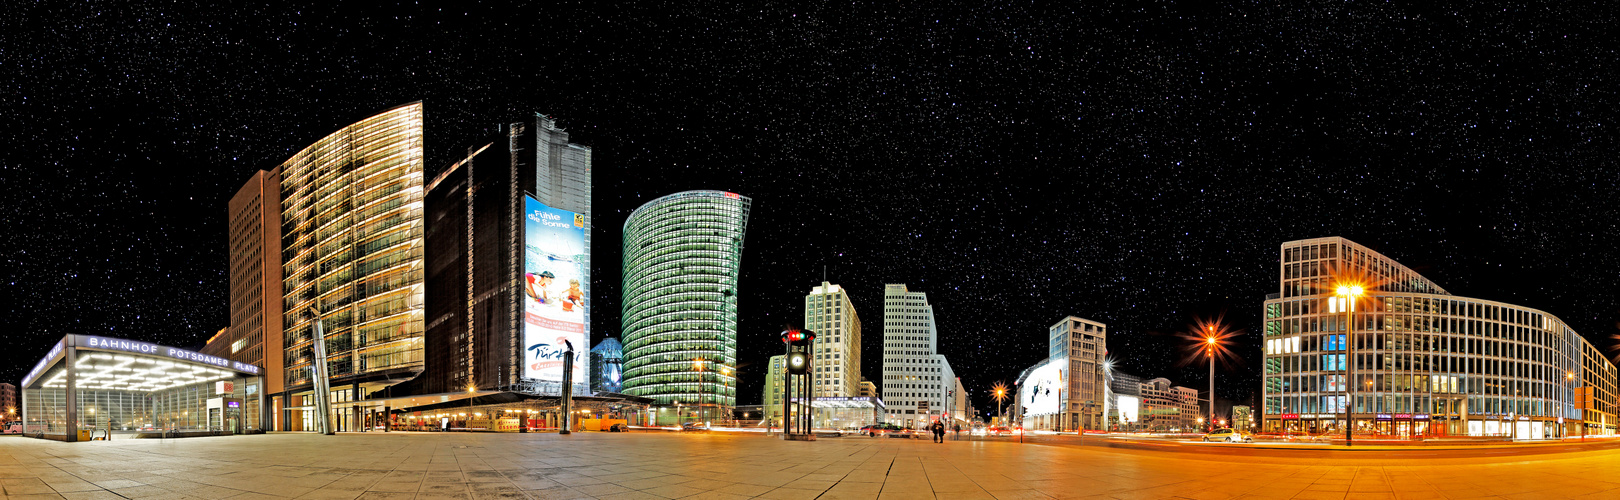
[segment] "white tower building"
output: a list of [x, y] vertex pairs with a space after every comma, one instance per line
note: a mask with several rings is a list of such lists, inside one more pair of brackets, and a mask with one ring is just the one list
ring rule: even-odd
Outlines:
[[944, 356], [937, 354], [938, 335], [932, 307], [923, 292], [910, 292], [904, 284], [887, 284], [885, 290], [884, 325], [884, 348], [882, 398], [886, 405], [887, 421], [901, 426], [920, 427], [943, 415], [948, 416], [954, 394], [955, 375]]
[[806, 328], [816, 333], [813, 350], [814, 360], [814, 387], [816, 397], [858, 397], [860, 392], [861, 372], [861, 323], [848, 296], [841, 287], [824, 281], [821, 285], [814, 288], [805, 298], [805, 314], [803, 323]]

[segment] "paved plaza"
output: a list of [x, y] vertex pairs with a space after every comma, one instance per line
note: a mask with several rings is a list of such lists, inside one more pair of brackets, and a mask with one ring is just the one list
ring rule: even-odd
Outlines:
[[293, 434], [79, 443], [63, 443], [15, 437], [0, 438], [0, 481], [6, 498], [114, 499], [119, 498], [310, 498], [314, 499], [585, 498], [620, 499], [709, 498], [830, 499], [859, 498], [1023, 499], [1028, 498], [1301, 498], [1312, 499], [1397, 498], [1620, 498], [1620, 450], [1490, 458], [1402, 458], [1398, 452], [1367, 454], [1367, 458], [1243, 457], [1211, 452], [1167, 452], [978, 441], [948, 442], [852, 437], [789, 443], [754, 435], [676, 433], [488, 434], [371, 433], [331, 436]]

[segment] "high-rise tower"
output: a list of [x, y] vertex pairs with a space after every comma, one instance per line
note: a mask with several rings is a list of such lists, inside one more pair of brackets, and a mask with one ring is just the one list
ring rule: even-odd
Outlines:
[[[230, 302], [229, 327], [205, 346], [202, 353], [264, 367], [264, 392], [278, 396], [284, 388], [284, 357], [281, 231], [280, 168], [255, 172], [229, 201], [227, 215], [228, 229]], [[273, 429], [281, 429], [279, 407], [285, 404], [284, 398], [274, 397], [265, 408], [264, 421], [273, 422]]]
[[[429, 225], [427, 229], [427, 357], [424, 372], [410, 390], [422, 394], [492, 390], [560, 394], [561, 368], [532, 358], [552, 352], [554, 335], [545, 335], [549, 345], [537, 350], [526, 338], [532, 321], [563, 328], [576, 346], [576, 394], [586, 394], [589, 383], [586, 354], [589, 344], [589, 291], [591, 148], [568, 142], [568, 134], [549, 116], [537, 113], [532, 120], [505, 124], [500, 136], [469, 148], [467, 156], [451, 165], [428, 184], [426, 202]], [[531, 209], [551, 214], [568, 214], [567, 220], [548, 226]], [[529, 234], [531, 228], [566, 227], [567, 235]], [[577, 285], [577, 301], [544, 300], [551, 295], [563, 295]], [[528, 276], [549, 273], [547, 283], [531, 283]], [[553, 251], [552, 243], [568, 246], [566, 258]], [[530, 269], [561, 264], [571, 271]], [[564, 241], [550, 237], [572, 236]]]
[[888, 409], [887, 421], [904, 426], [922, 426], [948, 413], [953, 398], [963, 397], [954, 393], [955, 375], [944, 355], [937, 354], [938, 334], [934, 319], [934, 312], [924, 292], [910, 292], [904, 284], [890, 284], [885, 287], [884, 306], [884, 374], [882, 387], [883, 399]]
[[857, 397], [860, 391], [861, 373], [861, 323], [847, 294], [839, 285], [824, 282], [815, 288], [805, 297], [804, 326], [817, 334], [813, 349], [815, 371], [813, 385], [816, 397]]
[[653, 200], [635, 210], [623, 225], [623, 297], [622, 334], [624, 346], [624, 393], [654, 399], [657, 406], [698, 403], [713, 415], [735, 405], [735, 380], [737, 329], [737, 279], [751, 200], [736, 193], [704, 190], [679, 192]]
[[[419, 101], [397, 107], [347, 126], [315, 142], [280, 165], [281, 220], [286, 366], [284, 377], [291, 407], [302, 406], [302, 398], [310, 392], [315, 309], [323, 322], [337, 430], [354, 430], [362, 424], [362, 401], [367, 393], [411, 378], [421, 370], [423, 342], [423, 107]], [[287, 414], [296, 431], [308, 415]]]

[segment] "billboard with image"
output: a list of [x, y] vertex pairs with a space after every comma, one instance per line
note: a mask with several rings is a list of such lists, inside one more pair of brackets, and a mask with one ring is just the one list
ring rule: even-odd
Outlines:
[[1117, 398], [1117, 410], [1120, 423], [1135, 423], [1139, 421], [1139, 416], [1140, 400], [1137, 396], [1119, 395]]
[[1024, 416], [1034, 416], [1055, 414], [1060, 412], [1060, 403], [1065, 387], [1062, 368], [1067, 365], [1066, 360], [1061, 362], [1052, 362], [1034, 370], [1024, 381], [1020, 389], [1020, 395], [1024, 410]]
[[561, 382], [563, 378], [563, 354], [571, 343], [575, 356], [572, 379], [575, 384], [588, 383], [590, 337], [586, 320], [587, 297], [583, 291], [588, 278], [588, 270], [585, 266], [585, 228], [584, 215], [547, 206], [527, 196], [524, 213], [523, 294], [524, 323], [523, 332], [523, 377], [546, 382]]

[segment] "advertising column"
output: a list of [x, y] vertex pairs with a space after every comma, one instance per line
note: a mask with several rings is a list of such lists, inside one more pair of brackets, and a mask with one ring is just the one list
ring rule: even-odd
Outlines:
[[[584, 215], [547, 206], [532, 198], [526, 198], [524, 250], [524, 358], [523, 377], [549, 384], [556, 383], [562, 395], [564, 355], [573, 346], [590, 347], [585, 311], [588, 306], [582, 285], [588, 278], [588, 270], [582, 264], [585, 260], [584, 248], [585, 226]], [[588, 363], [575, 362], [572, 367], [571, 382], [590, 381], [587, 371]]]

